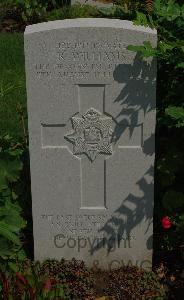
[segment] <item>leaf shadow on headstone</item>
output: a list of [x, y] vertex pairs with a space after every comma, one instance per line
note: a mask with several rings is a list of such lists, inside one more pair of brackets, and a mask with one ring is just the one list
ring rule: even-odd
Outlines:
[[[143, 190], [143, 196], [139, 197], [131, 193], [124, 199], [121, 206], [116, 210], [114, 212], [112, 216], [99, 231], [104, 237], [98, 241], [91, 249], [90, 254], [93, 255], [97, 251], [102, 248], [107, 249], [107, 254], [113, 251], [123, 243], [125, 248], [131, 248], [131, 238], [132, 230], [137, 226], [144, 220], [148, 224], [146, 229], [144, 233], [146, 235], [147, 231], [149, 227], [152, 222], [153, 210], [153, 200], [151, 204], [146, 200], [151, 197], [152, 197], [151, 193], [153, 185], [153, 182], [148, 182], [147, 177], [153, 176], [153, 167], [151, 166], [141, 179], [136, 183], [139, 187], [142, 192]], [[150, 235], [146, 241], [147, 245], [147, 249], [152, 249], [152, 238]], [[133, 210], [132, 207], [136, 207]]]
[[[154, 185], [153, 181], [154, 167], [150, 165], [150, 167], [135, 184], [138, 186], [141, 196], [131, 193], [124, 199], [122, 199], [122, 204], [113, 214], [103, 227], [98, 232], [104, 237], [91, 247], [90, 254], [92, 255], [99, 250], [103, 248], [107, 249], [107, 255], [118, 247], [123, 242], [125, 248], [132, 246], [127, 242], [125, 237], [130, 238], [133, 230], [135, 228], [144, 221], [148, 225], [144, 233], [146, 238], [145, 243], [148, 250], [152, 249], [152, 235], [148, 236], [147, 232], [152, 223], [154, 202], [153, 201], [153, 191]], [[132, 135], [135, 127], [140, 125], [139, 122], [139, 112], [141, 108], [144, 115], [154, 109], [154, 99], [153, 88], [156, 83], [154, 75], [156, 74], [156, 70], [152, 71], [156, 66], [155, 61], [142, 61], [137, 54], [132, 65], [128, 64], [118, 65], [114, 72], [114, 80], [124, 85], [118, 96], [113, 102], [119, 102], [122, 108], [115, 118], [116, 126], [112, 138], [113, 143], [116, 144], [119, 140], [127, 126], [130, 127], [130, 135]], [[145, 155], [153, 156], [154, 152], [155, 137], [154, 139], [154, 133], [142, 143], [142, 150]], [[151, 198], [151, 202], [147, 200]]]
[[153, 109], [152, 103], [154, 103], [153, 98], [155, 96], [153, 93], [153, 88], [156, 83], [155, 77], [156, 71], [156, 63], [154, 59], [150, 62], [149, 60], [145, 61], [141, 59], [137, 54], [132, 65], [126, 64], [118, 65], [115, 70], [113, 75], [115, 81], [121, 84], [122, 82], [123, 87], [119, 94], [114, 101], [120, 103], [121, 109], [115, 117], [116, 122], [116, 126], [113, 135], [113, 142], [116, 143], [119, 139], [125, 130], [126, 126], [130, 126], [130, 135], [134, 134], [133, 133], [134, 126], [139, 126], [139, 114], [141, 109], [144, 115]]

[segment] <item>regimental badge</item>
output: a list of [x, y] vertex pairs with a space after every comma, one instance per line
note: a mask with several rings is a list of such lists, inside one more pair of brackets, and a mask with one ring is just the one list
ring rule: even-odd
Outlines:
[[91, 107], [85, 114], [81, 115], [73, 116], [71, 119], [72, 123], [73, 131], [65, 136], [67, 140], [73, 143], [73, 154], [76, 155], [84, 154], [93, 162], [99, 153], [100, 154], [110, 155], [113, 153], [112, 144], [111, 139], [112, 141], [112, 124], [113, 122], [112, 117], [105, 115], [101, 113], [97, 110]]

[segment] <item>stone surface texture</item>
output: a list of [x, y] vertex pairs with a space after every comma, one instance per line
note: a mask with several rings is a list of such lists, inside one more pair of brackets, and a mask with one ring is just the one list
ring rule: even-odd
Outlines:
[[127, 50], [128, 45], [139, 45], [148, 40], [156, 47], [158, 33], [154, 30], [140, 26], [134, 26], [131, 22], [112, 19], [74, 19], [37, 24], [27, 27], [25, 33], [25, 52], [29, 129], [32, 199], [35, 259], [60, 258], [70, 259], [74, 257], [85, 261], [88, 266], [107, 268], [116, 268], [128, 263], [146, 268], [151, 266], [152, 256], [152, 247], [154, 191], [154, 153], [156, 81], [156, 63], [154, 59], [141, 60], [136, 53]]

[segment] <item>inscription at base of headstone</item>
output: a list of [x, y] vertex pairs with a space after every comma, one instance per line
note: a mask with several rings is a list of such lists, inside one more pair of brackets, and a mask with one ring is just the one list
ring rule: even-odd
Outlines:
[[142, 61], [136, 53], [127, 50], [127, 45], [139, 45], [148, 40], [156, 47], [157, 37], [156, 31], [140, 26], [134, 26], [131, 22], [112, 19], [74, 19], [37, 24], [27, 27], [25, 33], [25, 49], [29, 128], [32, 199], [35, 259], [43, 260], [48, 258], [69, 259], [75, 258], [84, 261], [89, 267], [115, 268], [129, 264], [140, 266], [144, 268], [151, 266], [152, 258], [153, 211], [154, 199], [154, 151], [156, 80], [156, 61], [151, 58]]

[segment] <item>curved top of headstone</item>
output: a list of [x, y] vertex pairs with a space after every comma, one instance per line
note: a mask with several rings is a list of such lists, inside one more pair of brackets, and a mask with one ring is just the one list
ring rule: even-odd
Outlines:
[[108, 28], [117, 28], [142, 32], [144, 33], [157, 34], [157, 32], [154, 28], [154, 30], [149, 27], [139, 26], [134, 25], [133, 22], [125, 20], [114, 19], [100, 18], [79, 18], [77, 19], [69, 19], [53, 21], [40, 23], [32, 25], [27, 26], [25, 30], [25, 34], [30, 34], [38, 32], [53, 30], [71, 28], [81, 27], [82, 28], [91, 28], [95, 27]]

